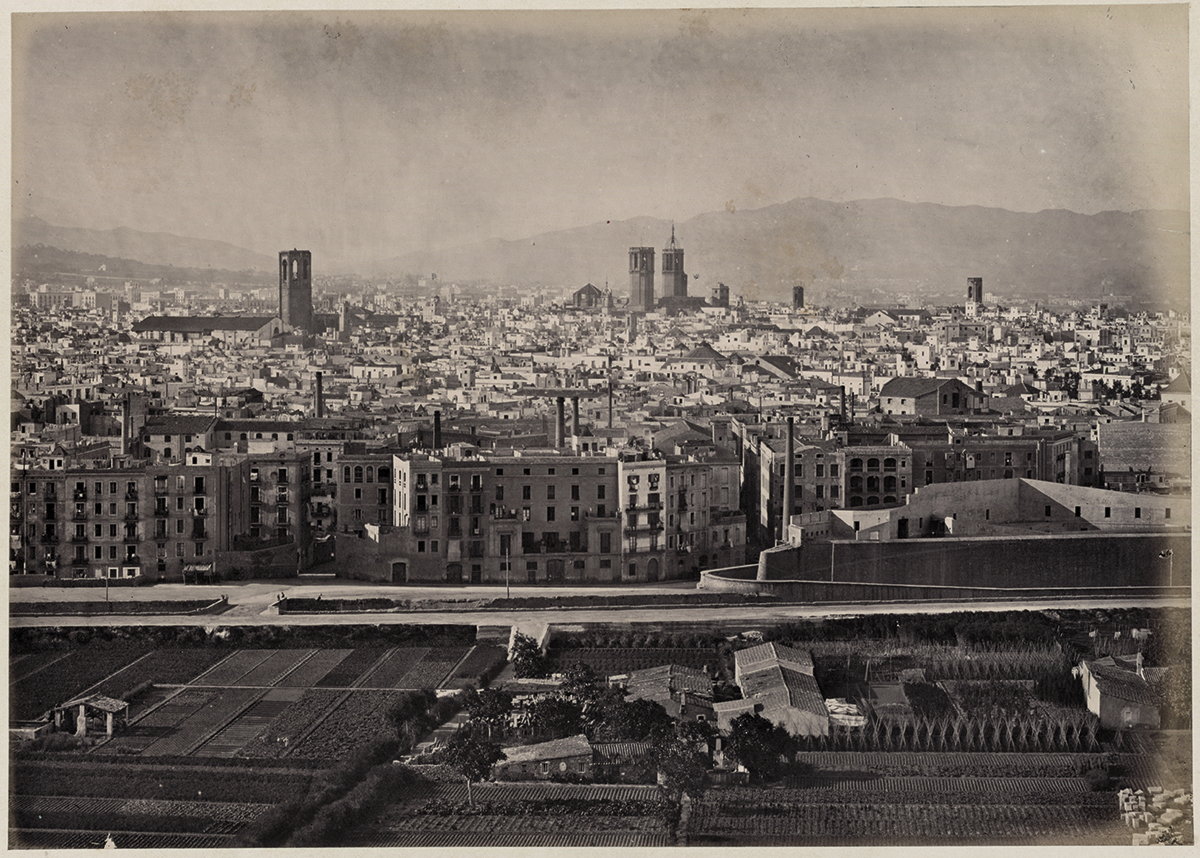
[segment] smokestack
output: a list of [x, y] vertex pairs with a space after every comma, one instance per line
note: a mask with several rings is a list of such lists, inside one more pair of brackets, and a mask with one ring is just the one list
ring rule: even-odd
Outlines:
[[790, 416], [787, 419], [787, 433], [785, 443], [785, 463], [783, 497], [783, 508], [780, 526], [780, 541], [786, 541], [788, 536], [788, 527], [794, 504], [795, 467], [794, 462], [794, 417]]
[[574, 435], [578, 436], [580, 432], [580, 422], [579, 399], [578, 395], [577, 396], [572, 397], [572, 430]]
[[613, 424], [613, 392], [612, 369], [612, 356], [608, 354], [607, 359], [608, 393], [608, 428], [612, 430]]
[[315, 411], [317, 419], [325, 416], [324, 410], [323, 389], [323, 372], [317, 371], [315, 379]]
[[433, 433], [433, 450], [440, 450], [442, 446], [442, 438], [441, 415], [440, 410], [435, 410], [434, 414]]
[[565, 396], [557, 396], [556, 401], [555, 447], [560, 448], [564, 445], [565, 433]]
[[846, 398], [847, 394], [845, 385], [840, 385], [840, 392], [841, 390], [840, 398], [841, 420], [843, 425], [845, 425], [847, 421]]
[[125, 393], [122, 403], [121, 450], [122, 455], [128, 455], [130, 451], [129, 448], [129, 442], [132, 434], [130, 425], [131, 421], [131, 403], [129, 394]]

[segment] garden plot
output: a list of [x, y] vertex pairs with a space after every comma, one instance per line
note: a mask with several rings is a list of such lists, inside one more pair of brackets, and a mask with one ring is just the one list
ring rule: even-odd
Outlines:
[[433, 649], [414, 665], [411, 670], [397, 681], [395, 687], [410, 689], [437, 688], [451, 671], [467, 653], [468, 647], [445, 647]]
[[399, 648], [392, 650], [373, 668], [363, 676], [358, 686], [366, 688], [389, 688], [405, 687], [398, 684], [432, 649], [426, 647], [417, 647], [413, 648]]
[[283, 677], [275, 684], [280, 687], [293, 687], [306, 688], [314, 686], [341, 662], [355, 650], [349, 649], [317, 650], [312, 657], [304, 661], [294, 670]]
[[68, 701], [144, 655], [151, 649], [147, 646], [133, 645], [91, 649], [79, 649], [10, 685], [11, 717], [17, 720], [30, 720], [38, 717], [60, 703]]
[[104, 680], [94, 691], [107, 696], [121, 698], [131, 690], [148, 681], [161, 685], [175, 685], [187, 683], [225, 657], [225, 653], [219, 650], [204, 648], [173, 649], [158, 649]]
[[281, 714], [302, 696], [303, 689], [276, 689], [267, 692], [264, 697], [254, 703], [244, 712], [220, 730], [192, 754], [198, 757], [233, 757], [248, 743], [265, 730]]
[[140, 754], [151, 745], [172, 734], [175, 728], [197, 712], [218, 694], [214, 691], [185, 689], [172, 697], [133, 724], [128, 731], [117, 735], [97, 748], [95, 754]]
[[32, 653], [14, 657], [10, 664], [10, 683], [22, 680], [58, 661], [68, 658], [70, 652], [51, 651]]
[[229, 684], [239, 686], [273, 686], [295, 667], [314, 654], [317, 650], [307, 649], [289, 649], [275, 651], [262, 662], [237, 680]]
[[263, 692], [257, 689], [226, 689], [216, 695], [175, 727], [170, 732], [147, 747], [142, 753], [146, 756], [183, 756], [189, 754], [192, 748], [222, 726]]
[[314, 683], [314, 687], [329, 688], [347, 688], [353, 686], [363, 673], [375, 663], [386, 651], [382, 648], [371, 648], [367, 649], [355, 649], [319, 680]]
[[302, 690], [302, 696], [292, 704], [262, 732], [246, 743], [235, 755], [242, 758], [276, 759], [284, 756], [316, 721], [328, 712], [343, 692], [325, 689]]
[[61, 850], [68, 849], [103, 849], [109, 836], [121, 849], [213, 849], [231, 847], [234, 839], [232, 835], [152, 833], [115, 830], [110, 827], [104, 832], [77, 830], [40, 831], [9, 828], [9, 849]]
[[349, 693], [344, 701], [322, 721], [289, 753], [290, 757], [340, 760], [349, 756], [359, 748], [371, 742], [390, 729], [385, 722], [384, 713], [402, 696], [402, 692], [390, 691], [355, 691]]
[[204, 686], [231, 686], [278, 651], [274, 650], [237, 650], [233, 654], [193, 680], [190, 684]]

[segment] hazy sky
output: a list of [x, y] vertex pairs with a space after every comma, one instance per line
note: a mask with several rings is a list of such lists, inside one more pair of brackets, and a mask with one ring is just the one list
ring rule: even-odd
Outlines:
[[293, 245], [351, 262], [495, 237], [518, 239], [546, 231], [643, 215], [680, 220], [711, 210], [756, 208], [802, 196], [842, 201], [877, 197], [1031, 211], [1060, 207], [1080, 212], [1188, 207], [1187, 6], [643, 12], [35, 14], [13, 17], [13, 202], [60, 225], [134, 228], [225, 240], [269, 254]]

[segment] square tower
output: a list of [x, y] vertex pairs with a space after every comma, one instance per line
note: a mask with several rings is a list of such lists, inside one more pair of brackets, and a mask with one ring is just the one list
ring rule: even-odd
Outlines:
[[684, 269], [684, 250], [676, 245], [674, 227], [672, 227], [670, 244], [662, 250], [662, 273], [663, 277], [662, 294], [663, 298], [687, 298], [687, 276]]
[[967, 300], [979, 304], [983, 303], [983, 277], [968, 277], [968, 293]]
[[294, 250], [280, 252], [279, 307], [279, 314], [283, 321], [294, 329], [307, 334], [312, 334], [312, 292], [311, 251]]
[[794, 310], [799, 310], [804, 309], [805, 305], [804, 288], [803, 286], [793, 286], [792, 295], [792, 306]]
[[643, 312], [653, 310], [655, 305], [654, 282], [654, 263], [655, 251], [653, 247], [631, 247], [629, 251], [630, 263], [630, 309]]

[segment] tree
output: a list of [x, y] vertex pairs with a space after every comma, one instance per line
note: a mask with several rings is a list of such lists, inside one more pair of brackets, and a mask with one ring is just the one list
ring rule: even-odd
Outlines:
[[472, 720], [487, 725], [490, 734], [493, 729], [502, 727], [508, 722], [512, 709], [512, 694], [503, 690], [490, 688], [477, 691], [472, 688], [467, 691], [464, 707]]
[[515, 676], [519, 678], [535, 678], [544, 677], [546, 673], [546, 662], [540, 647], [535, 639], [520, 632], [516, 632], [510, 650], [511, 659], [513, 663]]
[[618, 698], [612, 700], [600, 708], [595, 731], [598, 738], [614, 741], [644, 741], [660, 734], [671, 734], [675, 722], [662, 706], [654, 701], [643, 699], [627, 700]]
[[587, 663], [580, 661], [570, 666], [565, 673], [565, 678], [560, 688], [561, 692], [585, 704], [589, 703], [597, 699], [601, 691], [600, 684], [602, 679]]
[[793, 743], [789, 734], [782, 728], [757, 713], [746, 713], [733, 720], [726, 748], [727, 755], [746, 768], [755, 779], [774, 780], [781, 771], [781, 757], [789, 752]]
[[578, 734], [582, 729], [582, 708], [580, 704], [559, 696], [547, 696], [533, 702], [527, 709], [529, 720], [535, 731], [543, 735], [555, 738]]
[[680, 722], [675, 733], [660, 733], [653, 739], [651, 758], [658, 770], [660, 792], [666, 802], [678, 804], [686, 794], [695, 800], [703, 791], [710, 763], [709, 744], [716, 732], [708, 722]]
[[482, 780], [487, 777], [495, 764], [507, 758], [498, 745], [490, 741], [479, 739], [468, 731], [460, 731], [449, 740], [444, 751], [446, 763], [466, 779], [469, 806], [473, 806], [471, 787], [472, 782]]
[[406, 693], [400, 697], [385, 714], [386, 721], [395, 730], [400, 741], [402, 753], [410, 750], [423, 733], [431, 726], [429, 711], [437, 699], [436, 692], [429, 689]]

